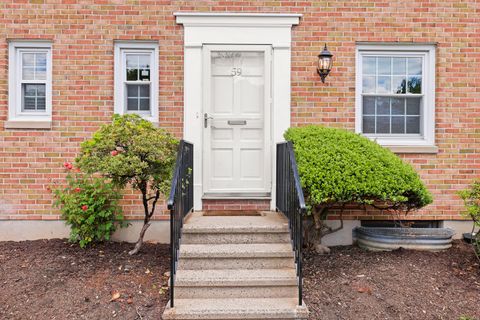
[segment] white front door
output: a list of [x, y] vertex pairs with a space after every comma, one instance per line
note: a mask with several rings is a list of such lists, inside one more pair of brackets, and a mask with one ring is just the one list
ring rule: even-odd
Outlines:
[[270, 46], [245, 45], [241, 46], [231, 45], [213, 45], [204, 47], [204, 115], [204, 181], [205, 185], [204, 194], [209, 195], [228, 196], [269, 195], [271, 187], [271, 165], [270, 108], [271, 101], [270, 82], [270, 68], [271, 50]]

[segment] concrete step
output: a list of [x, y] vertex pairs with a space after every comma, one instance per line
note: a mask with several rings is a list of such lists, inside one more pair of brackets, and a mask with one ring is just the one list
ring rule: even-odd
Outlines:
[[203, 319], [225, 319], [250, 319], [308, 319], [308, 312], [304, 303], [301, 307], [297, 305], [297, 299], [287, 298], [242, 298], [238, 299], [175, 299], [175, 306], [172, 310], [168, 305], [164, 312], [163, 319], [167, 320], [172, 319], [182, 320]]
[[175, 289], [175, 299], [194, 298], [261, 298], [265, 297], [276, 298], [295, 298], [298, 294], [296, 274], [295, 269], [270, 269], [248, 270], [237, 269], [239, 270], [177, 270]]
[[180, 251], [178, 269], [189, 270], [216, 269], [273, 269], [294, 268], [294, 254], [290, 244], [215, 244], [211, 245], [199, 244], [181, 244]]
[[183, 233], [182, 238], [182, 244], [237, 244], [260, 243], [290, 243], [290, 235], [288, 231], [282, 232], [217, 232], [213, 233], [207, 232], [194, 232], [188, 231]]
[[191, 258], [267, 258], [272, 257], [277, 258], [281, 257], [292, 258], [294, 255], [291, 244], [283, 244], [270, 243], [266, 244], [217, 244], [213, 245], [207, 244], [182, 244], [180, 248], [180, 259]]

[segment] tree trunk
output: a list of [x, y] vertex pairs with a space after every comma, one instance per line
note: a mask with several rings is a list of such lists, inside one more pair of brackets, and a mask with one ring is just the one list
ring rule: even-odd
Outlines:
[[132, 255], [137, 254], [143, 244], [143, 239], [146, 231], [149, 227], [150, 226], [150, 222], [145, 222], [142, 228], [138, 239], [135, 245], [134, 250], [133, 248], [130, 252], [129, 250], [129, 255]]

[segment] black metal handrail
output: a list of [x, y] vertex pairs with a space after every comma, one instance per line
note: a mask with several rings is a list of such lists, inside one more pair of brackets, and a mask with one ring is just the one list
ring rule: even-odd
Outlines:
[[298, 304], [303, 305], [303, 284], [302, 261], [303, 233], [303, 217], [306, 211], [305, 202], [297, 167], [293, 146], [291, 142], [277, 143], [276, 166], [276, 206], [277, 210], [283, 212], [288, 219], [292, 243], [295, 254], [296, 271], [298, 282]]
[[175, 280], [178, 258], [178, 253], [180, 245], [181, 233], [184, 217], [193, 209], [193, 144], [192, 144], [181, 139], [179, 146], [175, 167], [172, 180], [170, 194], [167, 203], [168, 208], [170, 211], [170, 241], [171, 257], [170, 280], [170, 306], [174, 308], [174, 290]]

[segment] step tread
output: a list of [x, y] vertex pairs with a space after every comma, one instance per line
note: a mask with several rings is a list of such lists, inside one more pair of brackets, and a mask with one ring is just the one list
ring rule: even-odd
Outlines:
[[293, 257], [294, 255], [291, 244], [287, 243], [263, 243], [261, 244], [255, 243], [249, 244], [182, 244], [180, 247], [180, 258], [201, 258], [205, 257], [228, 258], [257, 257], [267, 258], [270, 257]]
[[211, 232], [222, 233], [252, 233], [267, 232], [271, 233], [278, 232], [289, 232], [288, 223], [285, 217], [275, 213], [262, 216], [192, 216], [184, 225], [182, 231], [184, 233], [207, 233]]
[[166, 307], [164, 315], [164, 319], [266, 319], [270, 318], [275, 319], [307, 319], [308, 313], [305, 303], [302, 307], [297, 305], [298, 300], [295, 298], [233, 298], [229, 299], [175, 299], [175, 308]]
[[208, 270], [178, 270], [176, 274], [176, 286], [274, 286], [297, 285], [296, 271], [292, 268], [286, 269], [233, 269], [224, 270], [220, 269]]

